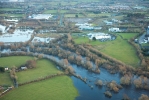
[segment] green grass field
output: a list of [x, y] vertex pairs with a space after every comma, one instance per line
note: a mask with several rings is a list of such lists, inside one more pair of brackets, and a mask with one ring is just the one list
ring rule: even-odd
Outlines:
[[0, 73], [0, 85], [10, 85], [8, 86], [13, 85], [12, 80], [11, 82], [10, 76], [8, 72], [4, 72], [6, 73]]
[[59, 72], [60, 72], [60, 71], [56, 69], [55, 65], [51, 62], [47, 60], [43, 59], [42, 60], [38, 60], [37, 63], [37, 67], [33, 69], [30, 69], [25, 71], [19, 72], [17, 73], [18, 79], [18, 83], [22, 83], [28, 81], [29, 81], [42, 77], [44, 77], [51, 74], [55, 74]]
[[[76, 14], [66, 14], [63, 16], [68, 17], [75, 17]], [[83, 17], [85, 16], [82, 14], [77, 14], [78, 16], [78, 18]]]
[[[110, 56], [119, 60], [125, 63], [136, 67], [136, 65], [137, 67], [139, 63], [139, 59], [133, 46], [130, 45], [127, 41], [128, 40], [124, 40], [121, 38], [120, 37], [120, 36], [117, 36], [116, 40], [112, 41], [101, 42], [97, 40], [96, 41], [92, 41], [87, 38], [89, 37], [81, 37], [73, 36], [73, 37], [75, 41], [75, 43], [80, 44], [85, 43], [93, 45], [95, 48]], [[120, 33], [121, 35], [125, 39], [129, 39], [135, 36], [136, 35], [138, 34], [131, 33], [133, 34], [129, 33], [123, 33], [125, 34]]]
[[[12, 91], [7, 94], [1, 98], [0, 99], [1, 100], [73, 100], [78, 96], [78, 92], [74, 86], [72, 80], [67, 76], [60, 76], [54, 78], [45, 80], [40, 82], [28, 84], [28, 85], [21, 86], [18, 88], [16, 88]], [[37, 67], [33, 69], [29, 69], [25, 71], [18, 72], [16, 73], [18, 77], [18, 83], [21, 83], [32, 80], [42, 77], [44, 77], [51, 74], [55, 74], [60, 72], [62, 71], [57, 70], [54, 64], [48, 60], [44, 59], [42, 59], [37, 61]], [[14, 65], [18, 65], [23, 63], [27, 61], [26, 60], [32, 59], [32, 57], [24, 56], [15, 56], [11, 57], [8, 57], [0, 58], [0, 61], [4, 61], [9, 62], [9, 61], [13, 62]], [[1, 85], [8, 83], [6, 84], [12, 85], [11, 79], [10, 78], [9, 73], [5, 72], [6, 73], [0, 73], [0, 80], [4, 80], [2, 81], [0, 81], [0, 85], [3, 84]], [[6, 64], [8, 63], [5, 63], [2, 65]], [[11, 65], [11, 63], [8, 64]]]
[[125, 39], [129, 39], [128, 40], [136, 36], [138, 33], [117, 33], [120, 35]]
[[46, 80], [39, 82], [31, 84], [30, 84], [23, 86], [20, 87], [15, 89], [7, 94], [1, 98], [0, 99], [1, 100], [74, 100], [78, 95], [78, 93], [76, 89], [74, 88], [72, 80], [67, 76], [58, 76], [60, 77], [51, 78], [53, 79]]
[[[25, 56], [12, 56], [8, 57], [4, 57], [0, 58], [0, 63], [1, 61], [0, 66], [7, 67], [12, 67], [14, 65], [17, 67], [21, 65], [26, 63], [27, 60], [32, 59], [33, 59], [33, 57]], [[17, 59], [17, 60], [16, 61], [16, 59]]]

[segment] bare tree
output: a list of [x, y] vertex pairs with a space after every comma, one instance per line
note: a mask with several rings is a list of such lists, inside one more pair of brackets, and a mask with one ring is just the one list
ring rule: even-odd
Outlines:
[[149, 97], [147, 95], [143, 94], [142, 93], [141, 98], [140, 96], [138, 100], [149, 100]]

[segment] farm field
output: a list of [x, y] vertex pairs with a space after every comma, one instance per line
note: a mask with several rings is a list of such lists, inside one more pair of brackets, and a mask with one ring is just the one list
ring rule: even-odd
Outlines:
[[[74, 100], [78, 95], [77, 89], [75, 88], [71, 79], [67, 76], [59, 76], [54, 78], [53, 78], [42, 81], [35, 83], [28, 84], [20, 87], [16, 88], [1, 98], [0, 99], [3, 100], [42, 100]], [[18, 77], [18, 83], [21, 83], [29, 81], [43, 77], [54, 74], [58, 73], [62, 73], [61, 71], [57, 70], [54, 64], [50, 61], [45, 59], [40, 59], [42, 60], [37, 60], [37, 67], [33, 69], [28, 69], [25, 71], [18, 72], [16, 73]], [[8, 57], [0, 58], [0, 62], [4, 60], [8, 62], [10, 60], [15, 59], [14, 65], [24, 64], [27, 61], [25, 60], [33, 59], [33, 57], [25, 56], [15, 56], [11, 57]], [[8, 71], [0, 74], [0, 80], [4, 80], [5, 81], [0, 81], [0, 85], [6, 84], [10, 85], [14, 84], [11, 81]], [[4, 63], [3, 65], [6, 64], [8, 63]], [[11, 63], [8, 64], [11, 65]], [[67, 92], [66, 90], [67, 88]], [[17, 93], [17, 97], [16, 95]], [[42, 96], [39, 96], [40, 95]]]
[[[75, 43], [79, 44], [83, 44], [84, 43], [92, 45], [94, 47], [102, 52], [106, 54], [123, 62], [129, 65], [131, 65], [137, 67], [139, 63], [139, 59], [133, 46], [130, 45], [127, 41], [128, 40], [124, 40], [119, 36], [117, 34], [117, 36], [116, 40], [112, 41], [101, 42], [97, 40], [96, 41], [92, 41], [87, 38], [89, 37], [81, 37], [73, 36]], [[130, 33], [124, 33], [126, 34], [120, 33], [121, 36], [125, 39], [129, 39], [135, 36], [136, 35], [138, 34]]]
[[[4, 57], [0, 58], [0, 62], [4, 62], [2, 63], [0, 63], [0, 66], [8, 67], [11, 68], [14, 64], [17, 68], [18, 67], [23, 64], [25, 64], [27, 60], [33, 59], [33, 57], [25, 56], [11, 56], [9, 57]], [[16, 61], [16, 59], [17, 59], [17, 60]]]
[[36, 68], [27, 70], [25, 71], [19, 72], [17, 73], [18, 79], [18, 83], [23, 83], [24, 82], [33, 80], [39, 78], [54, 74], [61, 72], [62, 71], [57, 70], [54, 64], [51, 62], [45, 59], [41, 59], [43, 60], [38, 60], [36, 66], [37, 64]]
[[76, 17], [74, 16], [78, 15], [78, 19], [79, 18], [81, 17], [81, 18], [85, 16], [83, 14], [65, 14], [64, 17]]
[[0, 73], [0, 85], [6, 85], [10, 86], [14, 84], [13, 83], [8, 72], [4, 72], [6, 73]]
[[138, 34], [136, 33], [117, 33], [120, 35], [125, 39], [129, 39], [128, 40], [136, 36]]
[[58, 76], [60, 77], [51, 78], [53, 79], [46, 80], [36, 83], [30, 84], [23, 86], [20, 87], [13, 90], [1, 98], [1, 100], [73, 100], [78, 96], [78, 92], [77, 91], [74, 87], [71, 79], [67, 76]]

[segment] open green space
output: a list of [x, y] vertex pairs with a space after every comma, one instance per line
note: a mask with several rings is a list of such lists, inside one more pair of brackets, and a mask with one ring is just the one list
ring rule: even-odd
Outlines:
[[58, 76], [60, 77], [51, 78], [53, 79], [46, 80], [39, 82], [31, 84], [26, 85], [24, 86], [20, 86], [20, 87], [15, 89], [7, 94], [1, 98], [0, 99], [3, 100], [74, 100], [78, 95], [78, 93], [76, 89], [73, 84], [72, 80], [67, 76]]
[[117, 33], [120, 35], [125, 39], [129, 39], [128, 40], [136, 36], [138, 33]]
[[[78, 92], [74, 86], [72, 80], [67, 76], [59, 76], [54, 78], [53, 78], [42, 81], [35, 83], [33, 83], [16, 88], [7, 94], [0, 98], [0, 100], [73, 100], [78, 96]], [[33, 69], [28, 69], [25, 71], [18, 72], [16, 73], [18, 77], [18, 83], [22, 83], [28, 81], [29, 81], [43, 77], [52, 74], [60, 73], [62, 71], [57, 70], [54, 64], [50, 61], [45, 59], [40, 59], [42, 60], [37, 60], [37, 67]], [[13, 62], [13, 64], [13, 65], [18, 65], [23, 64], [28, 60], [33, 58], [34, 57], [22, 56], [14, 56], [10, 57], [6, 57], [0, 58], [0, 62], [2, 61], [9, 62], [9, 61]], [[12, 85], [12, 83], [8, 72], [4, 72], [6, 73], [0, 73], [0, 80], [2, 80], [4, 81], [0, 81], [0, 85], [6, 84], [11, 85]], [[6, 66], [7, 63], [4, 63], [2, 64]], [[7, 64], [10, 65], [11, 65], [12, 63]]]
[[6, 73], [0, 73], [0, 85], [9, 85], [7, 86], [13, 85], [12, 80], [11, 81], [10, 76], [8, 72], [4, 72]]
[[[136, 51], [134, 47], [133, 46], [129, 44], [127, 40], [123, 40], [120, 36], [117, 36], [116, 40], [103, 42], [97, 41], [99, 40], [93, 41], [89, 40], [88, 37], [78, 36], [73, 36], [75, 43], [79, 44], [83, 44], [84, 43], [89, 44], [93, 46], [97, 49], [108, 55], [121, 61], [125, 63], [136, 67], [137, 66], [138, 66], [140, 60], [139, 59], [137, 55], [136, 56]], [[133, 34], [127, 33], [122, 34], [120, 33], [123, 37], [124, 38], [129, 39], [135, 36], [136, 35], [138, 34], [131, 33]]]
[[[33, 59], [33, 57], [25, 56], [12, 56], [8, 57], [4, 57], [0, 58], [0, 63], [1, 61], [0, 66], [12, 68], [10, 67], [15, 66], [17, 67], [21, 65], [26, 63], [27, 60]], [[0, 85], [12, 85], [13, 84], [11, 78], [10, 80], [10, 76], [8, 72], [4, 72], [6, 73], [0, 73]]]
[[82, 14], [66, 14], [63, 16], [68, 17], [76, 17], [74, 16], [78, 15], [78, 17], [84, 17], [84, 15]]
[[33, 69], [29, 69], [25, 71], [19, 72], [17, 73], [18, 79], [18, 83], [23, 83], [24, 82], [33, 80], [39, 78], [44, 77], [51, 74], [55, 74], [59, 72], [60, 72], [60, 71], [56, 69], [55, 65], [50, 61], [45, 59], [41, 59], [43, 60], [38, 60], [36, 66], [37, 64], [37, 67]]
[[0, 58], [0, 63], [1, 61], [0, 66], [7, 67], [11, 67], [15, 65], [17, 67], [21, 65], [26, 63], [27, 60], [33, 59], [33, 57], [25, 56], [12, 56], [8, 57], [4, 57]]

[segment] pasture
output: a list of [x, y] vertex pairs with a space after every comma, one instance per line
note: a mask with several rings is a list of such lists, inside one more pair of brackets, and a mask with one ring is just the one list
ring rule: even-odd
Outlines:
[[[97, 40], [95, 41], [89, 40], [88, 37], [86, 37], [80, 36], [82, 37], [77, 36], [73, 36], [74, 40], [76, 44], [83, 44], [83, 43], [92, 45], [95, 48], [106, 54], [123, 62], [129, 65], [131, 65], [137, 67], [139, 63], [140, 60], [139, 59], [136, 53], [136, 52], [135, 48], [131, 45], [129, 44], [127, 40], [123, 40], [118, 34], [116, 40], [113, 41], [109, 41], [101, 42]], [[120, 34], [124, 39], [128, 39], [128, 40], [138, 34], [134, 33], [117, 33]]]
[[[0, 98], [2, 100], [73, 100], [78, 96], [78, 92], [76, 88], [75, 88], [71, 79], [67, 76], [58, 76], [60, 77], [56, 77], [42, 81], [25, 85], [20, 87], [16, 88], [7, 94]], [[37, 64], [36, 68], [32, 69], [28, 69], [24, 71], [21, 71], [16, 73], [18, 77], [18, 83], [21, 83], [29, 81], [43, 77], [54, 74], [59, 73], [63, 73], [55, 67], [55, 64], [50, 61], [46, 59], [40, 59], [42, 60], [37, 60]], [[8, 57], [0, 58], [0, 61], [6, 61], [3, 63], [3, 67], [4, 66], [18, 65], [24, 64], [27, 60], [32, 59], [33, 59], [32, 57], [24, 56], [11, 56], [13, 57]], [[8, 72], [4, 72], [6, 73], [0, 73], [0, 80], [4, 80], [2, 81], [0, 81], [0, 85], [10, 85], [14, 84], [12, 83]], [[9, 62], [9, 64], [5, 63], [8, 62]]]
[[20, 86], [20, 87], [13, 90], [1, 98], [0, 99], [3, 100], [73, 100], [78, 96], [78, 92], [77, 91], [73, 85], [73, 83], [71, 79], [67, 76], [58, 76], [60, 77], [51, 78], [53, 79], [46, 80], [39, 82], [31, 84], [26, 85], [24, 86]]

